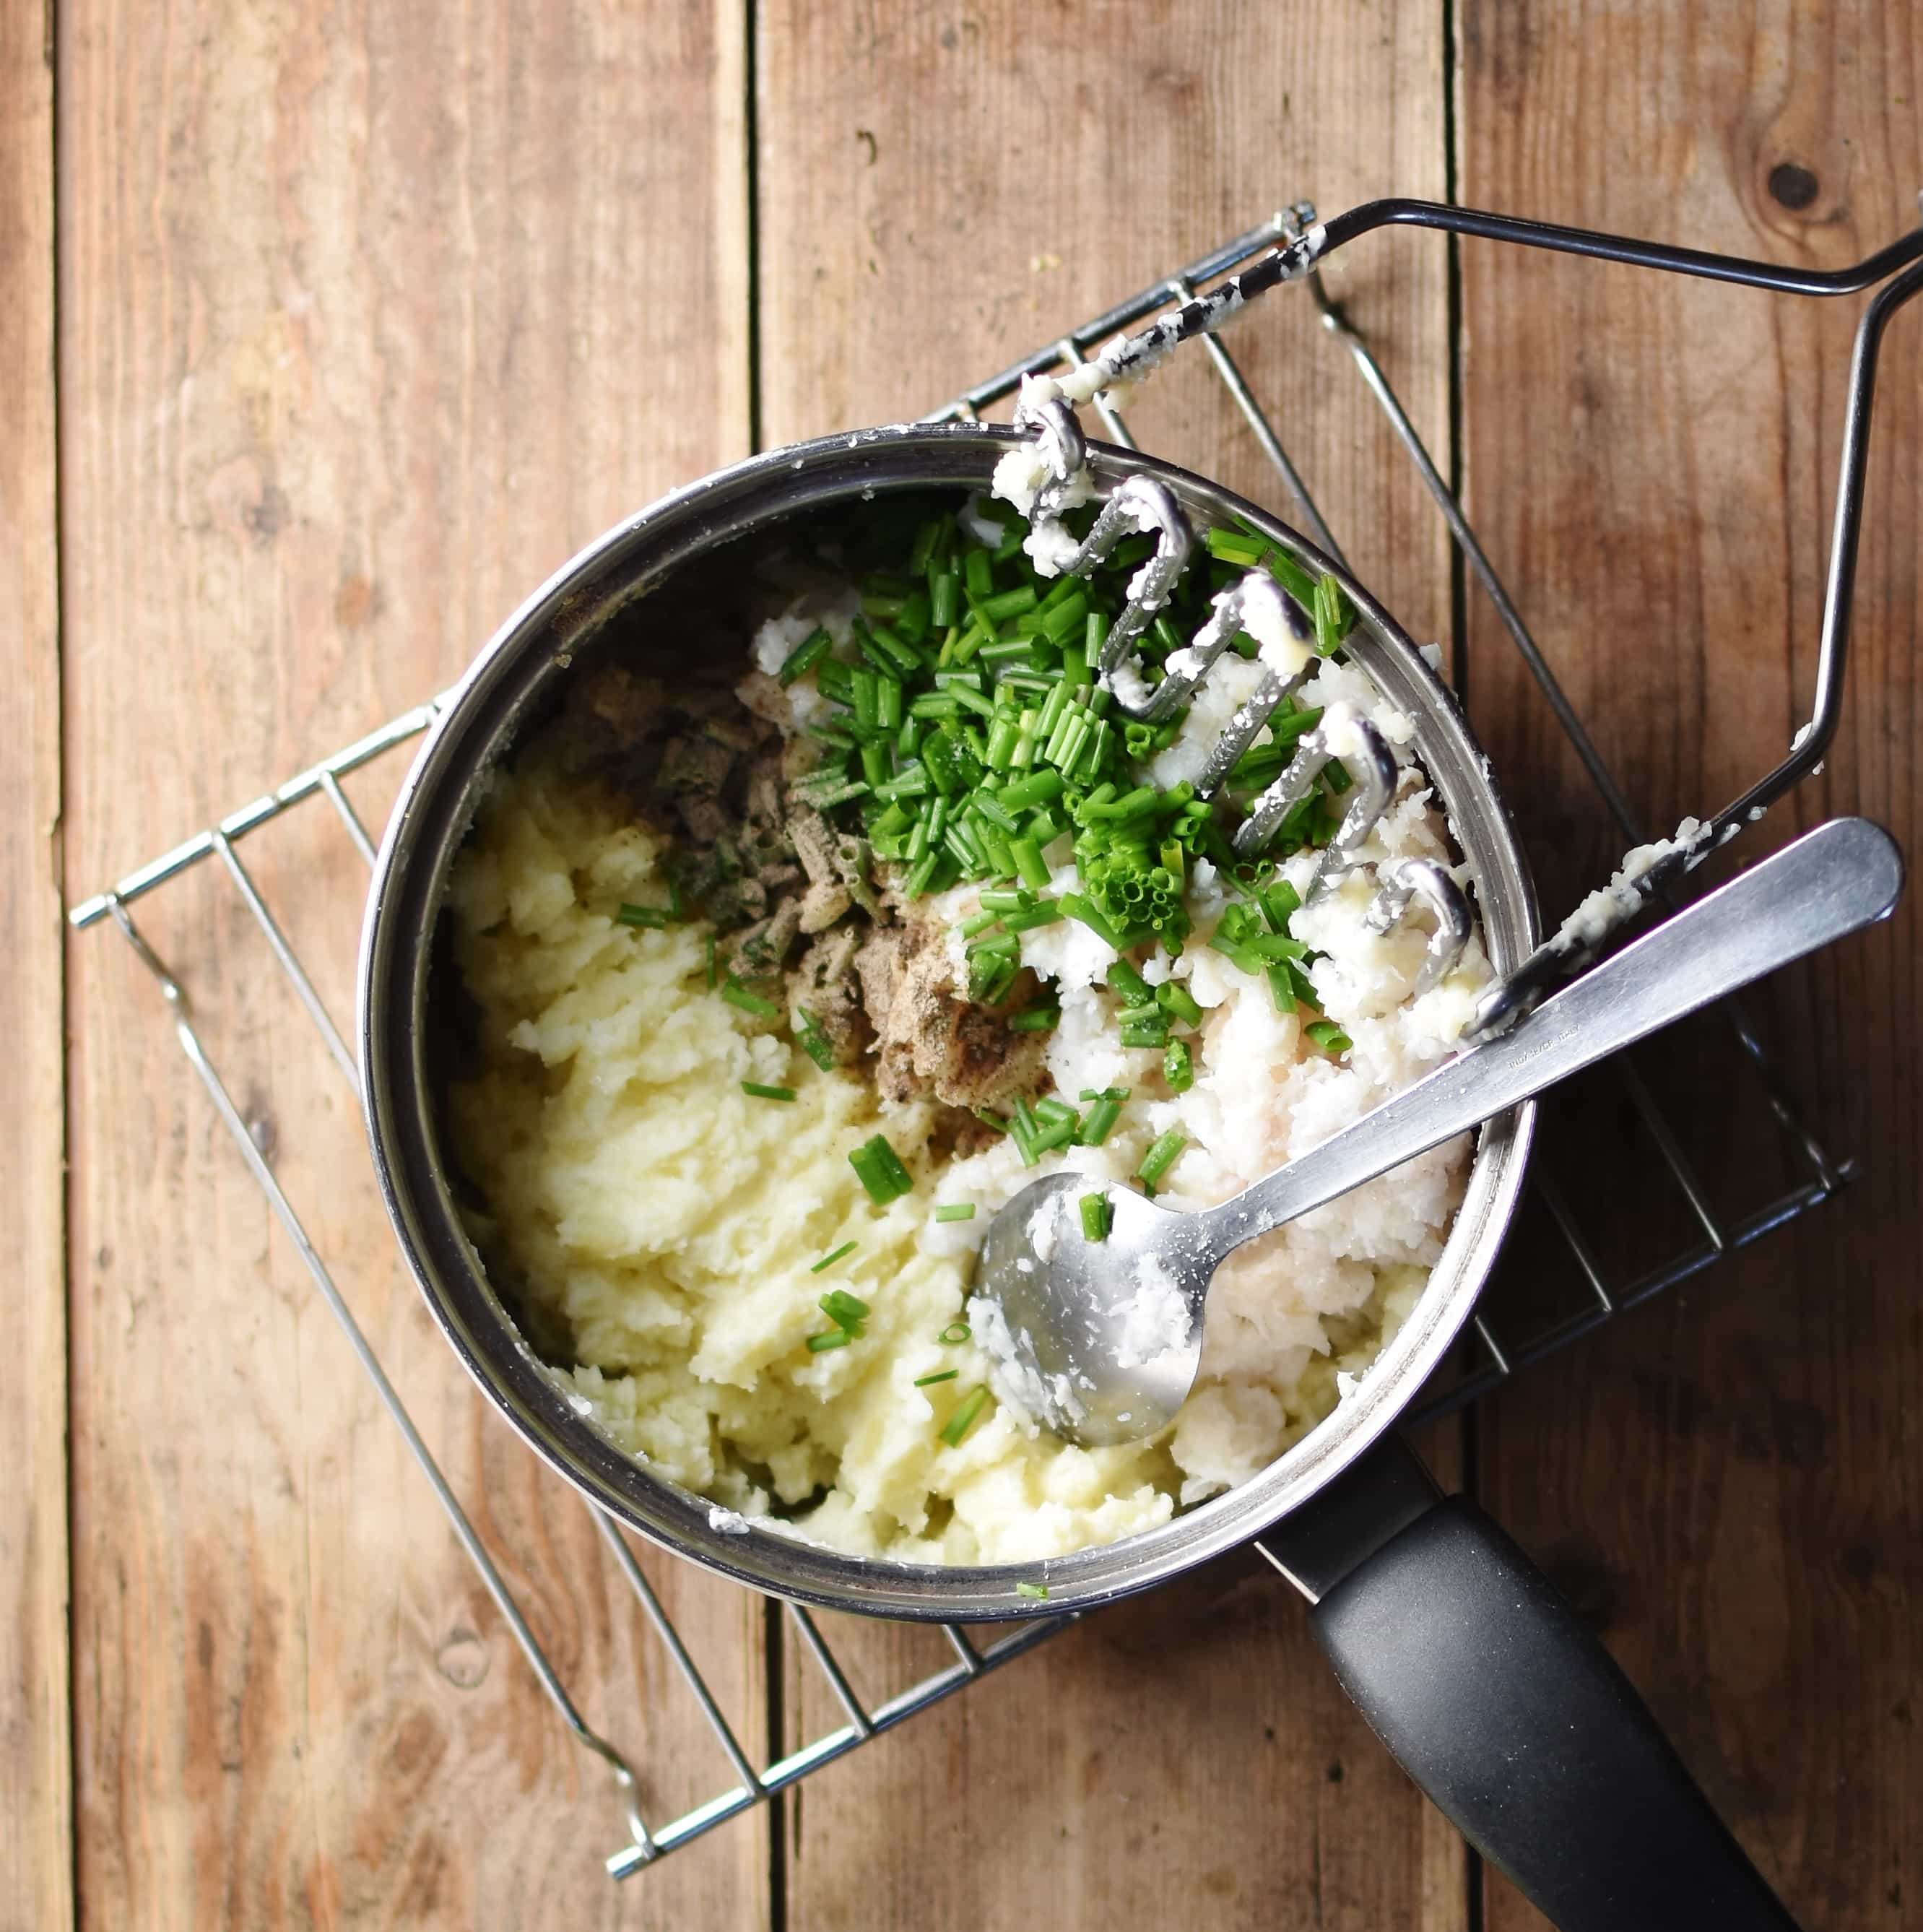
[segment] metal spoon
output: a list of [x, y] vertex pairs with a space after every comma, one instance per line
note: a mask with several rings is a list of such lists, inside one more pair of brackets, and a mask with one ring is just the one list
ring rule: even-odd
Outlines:
[[1833, 820], [1681, 912], [1578, 980], [1504, 1034], [1467, 1049], [1310, 1152], [1207, 1211], [1184, 1214], [1157, 1206], [1131, 1188], [1107, 1186], [1113, 1225], [1100, 1244], [1084, 1238], [1079, 1203], [1093, 1186], [1088, 1175], [1064, 1172], [1031, 1185], [997, 1213], [988, 1231], [974, 1290], [976, 1332], [1008, 1365], [1012, 1388], [1059, 1436], [1090, 1447], [1150, 1436], [1171, 1423], [1191, 1389], [1201, 1359], [1205, 1298], [1214, 1274], [1232, 1251], [1552, 1085], [1743, 985], [1890, 914], [1903, 882], [1901, 855], [1888, 834], [1865, 820]]

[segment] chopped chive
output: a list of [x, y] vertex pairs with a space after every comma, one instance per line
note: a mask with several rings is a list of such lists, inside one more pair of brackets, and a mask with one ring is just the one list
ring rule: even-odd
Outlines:
[[1014, 934], [1058, 922], [1063, 916], [1059, 902], [1046, 902], [1042, 904], [1005, 916], [1004, 924], [1006, 932]]
[[814, 1016], [805, 1009], [798, 1009], [793, 1028], [797, 1043], [812, 1060], [823, 1071], [832, 1071], [836, 1063], [834, 1047], [821, 1030]]
[[1247, 568], [1260, 562], [1267, 545], [1263, 540], [1244, 536], [1242, 532], [1213, 528], [1205, 533], [1204, 542], [1211, 556], [1220, 560]]
[[1334, 656], [1354, 622], [1354, 610], [1336, 579], [1325, 573], [1321, 576], [1314, 589], [1311, 611], [1316, 628], [1317, 653], [1324, 656]]
[[1154, 1003], [1155, 995], [1136, 968], [1125, 959], [1118, 959], [1108, 966], [1106, 976], [1109, 986], [1133, 1007]]
[[977, 600], [981, 615], [998, 625], [1034, 608], [1040, 599], [1033, 585], [1027, 585]]
[[884, 1135], [878, 1134], [848, 1156], [870, 1197], [878, 1205], [886, 1204], [911, 1191], [914, 1182]]
[[931, 616], [933, 626], [944, 631], [953, 626], [957, 615], [959, 601], [960, 581], [958, 574], [950, 569], [932, 578], [931, 586]]
[[1039, 844], [1031, 838], [1016, 837], [1010, 842], [1010, 851], [1017, 873], [1028, 885], [1039, 890], [1048, 886], [1050, 877], [1048, 868], [1042, 857]]
[[793, 1102], [797, 1098], [796, 1089], [743, 1080], [740, 1084], [742, 1091], [749, 1096], [781, 1102]]
[[776, 672], [778, 682], [784, 687], [791, 685], [826, 656], [832, 646], [832, 638], [825, 628], [818, 626], [784, 660]]
[[615, 916], [616, 922], [624, 926], [638, 928], [663, 929], [674, 921], [674, 915], [670, 910], [622, 902], [619, 907]]
[[944, 1346], [958, 1346], [969, 1342], [971, 1338], [971, 1330], [968, 1322], [958, 1322], [950, 1324], [937, 1338]]
[[1150, 1188], [1158, 1183], [1182, 1153], [1186, 1144], [1185, 1136], [1172, 1128], [1160, 1136], [1145, 1154], [1136, 1176]]
[[950, 1447], [958, 1446], [975, 1422], [989, 1399], [990, 1392], [986, 1384], [977, 1384], [964, 1399], [940, 1432], [940, 1439]]
[[1105, 916], [1084, 896], [1075, 894], [1064, 894], [1058, 902], [1064, 914], [1084, 925], [1118, 952], [1122, 949], [1122, 938]]
[[1046, 1601], [1049, 1597], [1048, 1588], [1045, 1585], [1037, 1585], [1024, 1582], [1016, 1584], [1017, 1594], [1024, 1598], [1035, 1601]]
[[977, 1204], [972, 1202], [938, 1204], [934, 1210], [934, 1221], [944, 1223], [968, 1221], [975, 1218]]
[[1262, 560], [1268, 569], [1304, 611], [1312, 616], [1316, 598], [1316, 584], [1299, 562], [1279, 548], [1272, 547], [1266, 550]]
[[1318, 1047], [1330, 1054], [1338, 1054], [1351, 1051], [1353, 1042], [1337, 1024], [1330, 1021], [1324, 1020], [1309, 1023], [1304, 1029], [1306, 1036]]
[[856, 1337], [846, 1328], [837, 1328], [807, 1336], [806, 1345], [808, 1352], [817, 1354], [842, 1348], [849, 1345]]
[[1093, 1192], [1080, 1198], [1080, 1216], [1084, 1238], [1092, 1244], [1106, 1240], [1112, 1226], [1112, 1206], [1105, 1193]]
[[927, 1387], [957, 1378], [959, 1373], [958, 1369], [949, 1368], [915, 1378], [913, 1385], [917, 1388]]
[[1008, 1030], [1017, 1033], [1046, 1032], [1052, 1030], [1059, 1024], [1060, 1016], [1059, 1006], [1046, 1005], [1027, 1009], [1011, 1016], [1007, 1022]]
[[[808, 802], [818, 810], [825, 811], [868, 794], [875, 788], [866, 781], [857, 780], [846, 782], [826, 790], [812, 793], [808, 795]], [[865, 752], [873, 748], [864, 747]]]
[[721, 989], [723, 1000], [752, 1016], [767, 1019], [776, 1019], [781, 1016], [780, 1008], [772, 1002], [750, 992], [731, 972], [725, 979]]
[[818, 1306], [840, 1327], [858, 1335], [860, 1325], [872, 1311], [868, 1304], [846, 1291], [838, 1288], [830, 1291], [820, 1298]]
[[1019, 821], [1001, 806], [994, 796], [984, 790], [976, 793], [970, 802], [970, 807], [999, 830], [1012, 836], [1020, 832]]
[[858, 1244], [854, 1240], [850, 1240], [824, 1256], [811, 1265], [810, 1272], [819, 1274], [854, 1252]]
[[1290, 918], [1301, 906], [1300, 896], [1288, 880], [1279, 879], [1257, 896], [1258, 902], [1273, 933], [1286, 934]]
[[1200, 1024], [1203, 1016], [1202, 1010], [1190, 992], [1178, 981], [1170, 980], [1157, 986], [1154, 991], [1157, 1004], [1173, 1017], [1191, 1026]]
[[1170, 1042], [1165, 1050], [1163, 1070], [1165, 1080], [1173, 1093], [1187, 1092], [1193, 1085], [1194, 1076], [1192, 1054], [1187, 1042], [1178, 1038]]
[[1004, 787], [999, 796], [1003, 806], [1011, 812], [1028, 809], [1034, 806], [1048, 804], [1061, 796], [1065, 783], [1058, 771], [1037, 770]]
[[1168, 1018], [1156, 1008], [1138, 1009], [1123, 1016], [1118, 1032], [1122, 1046], [1133, 1049], [1162, 1048], [1168, 1042]]
[[1129, 1091], [1126, 1089], [1109, 1089], [1099, 1094], [1088, 1094], [1083, 1096], [1091, 1102], [1079, 1130], [1078, 1138], [1082, 1145], [1101, 1145], [1114, 1125]]

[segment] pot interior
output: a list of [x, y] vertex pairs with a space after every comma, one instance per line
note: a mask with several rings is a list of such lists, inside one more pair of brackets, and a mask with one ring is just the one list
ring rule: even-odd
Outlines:
[[[1520, 1187], [1532, 1112], [1526, 1108], [1484, 1127], [1447, 1248], [1416, 1306], [1355, 1393], [1259, 1475], [1145, 1533], [1038, 1564], [940, 1568], [854, 1557], [761, 1528], [733, 1534], [710, 1523], [711, 1503], [650, 1472], [586, 1420], [537, 1349], [538, 1330], [519, 1321], [511, 1284], [493, 1282], [463, 1220], [469, 1192], [452, 1154], [442, 1096], [469, 1055], [472, 1016], [450, 957], [445, 899], [450, 869], [494, 773], [558, 710], [575, 671], [664, 629], [696, 677], [736, 675], [712, 640], [746, 636], [746, 566], [842, 506], [888, 493], [982, 489], [1010, 433], [982, 425], [952, 424], [865, 432], [777, 452], [677, 493], [610, 532], [575, 559], [508, 621], [454, 693], [406, 780], [380, 854], [363, 943], [360, 1037], [370, 1134], [386, 1198], [410, 1263], [436, 1317], [480, 1385], [536, 1451], [593, 1500], [649, 1537], [721, 1572], [776, 1594], [845, 1610], [934, 1619], [992, 1619], [1082, 1608], [1148, 1586], [1254, 1535], [1360, 1454], [1414, 1394], [1448, 1348], [1494, 1258]], [[1454, 699], [1398, 625], [1365, 591], [1292, 530], [1210, 483], [1130, 452], [1091, 446], [1092, 469], [1100, 488], [1145, 470], [1171, 487], [1198, 529], [1239, 518], [1348, 590], [1360, 620], [1344, 649], [1417, 727], [1414, 751], [1432, 782], [1471, 878], [1485, 948], [1498, 974], [1512, 970], [1535, 942], [1534, 899], [1509, 818]], [[1046, 1570], [1046, 1604], [1019, 1593]]]

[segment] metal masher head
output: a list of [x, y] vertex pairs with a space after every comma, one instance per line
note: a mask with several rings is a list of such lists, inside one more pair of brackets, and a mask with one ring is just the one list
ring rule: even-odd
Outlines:
[[[1194, 549], [1194, 531], [1172, 493], [1158, 481], [1135, 475], [1114, 488], [1084, 538], [1061, 561], [1066, 574], [1089, 576], [1127, 534], [1152, 534], [1156, 548], [1130, 582], [1124, 610], [1111, 627], [1095, 668], [1099, 684], [1121, 717], [1142, 724], [1161, 724], [1188, 702], [1225, 652], [1245, 633], [1258, 640], [1262, 674], [1212, 747], [1196, 788], [1198, 796], [1213, 800], [1314, 666], [1311, 619], [1266, 569], [1252, 569], [1216, 596], [1208, 618], [1185, 646], [1168, 654], [1159, 682], [1150, 687], [1136, 661], [1139, 642], [1166, 604]], [[1353, 794], [1304, 896], [1311, 904], [1344, 876], [1370, 865], [1362, 850], [1396, 794], [1399, 767], [1394, 752], [1372, 722], [1351, 704], [1336, 704], [1300, 738], [1288, 766], [1252, 802], [1232, 841], [1238, 857], [1255, 859], [1331, 765], [1338, 762]], [[1467, 898], [1447, 869], [1429, 860], [1384, 862], [1365, 920], [1371, 930], [1386, 934], [1420, 905], [1434, 926], [1413, 994], [1418, 998], [1441, 982], [1462, 955], [1473, 927]], [[1046, 476], [1034, 500], [1032, 521], [1058, 529], [1063, 506], [1085, 500], [1086, 441], [1072, 407], [1060, 395], [1040, 391], [1026, 394], [1016, 410], [1015, 427], [1032, 430]]]

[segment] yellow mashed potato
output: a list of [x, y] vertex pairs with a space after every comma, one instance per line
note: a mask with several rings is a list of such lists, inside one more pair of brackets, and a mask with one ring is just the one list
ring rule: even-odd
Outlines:
[[[479, 1010], [478, 1070], [448, 1096], [459, 1162], [488, 1207], [470, 1218], [484, 1256], [570, 1390], [621, 1448], [730, 1513], [859, 1555], [937, 1563], [1013, 1562], [1055, 1556], [1138, 1532], [1256, 1471], [1328, 1412], [1415, 1301], [1459, 1198], [1467, 1143], [1445, 1148], [1242, 1252], [1217, 1284], [1202, 1382], [1171, 1437], [1091, 1452], [1066, 1444], [993, 1401], [956, 1447], [940, 1432], [992, 1366], [973, 1341], [944, 1346], [942, 1331], [963, 1319], [974, 1251], [992, 1208], [1028, 1180], [1006, 1142], [961, 1161], [937, 1158], [929, 1106], [886, 1106], [857, 1075], [820, 1070], [778, 1029], [734, 1008], [707, 986], [704, 923], [634, 930], [612, 916], [620, 902], [662, 903], [667, 845], [594, 788], [554, 774], [536, 755], [498, 778], [451, 882], [458, 968]], [[1106, 1146], [1052, 1157], [1124, 1182], [1154, 1133], [1179, 1122], [1195, 1144], [1163, 1194], [1178, 1207], [1221, 1198], [1387, 1095], [1447, 1049], [1486, 970], [1478, 948], [1448, 986], [1399, 1008], [1424, 942], [1420, 932], [1364, 939], [1357, 908], [1330, 918], [1324, 1005], [1356, 1037], [1348, 1066], [1309, 1051], [1263, 987], [1198, 945], [1176, 965], [1209, 1011], [1192, 1093], [1171, 1097], [1140, 1067], [1118, 1067], [1139, 1096]], [[916, 1178], [915, 1191], [884, 1208], [872, 1202], [847, 1156], [880, 1131]], [[831, 1326], [818, 1301], [841, 1287], [871, 1306], [860, 1342], [812, 1354], [806, 1340]], [[1410, 790], [1384, 828], [1399, 850], [1442, 850], [1426, 793]], [[1094, 1051], [1076, 1035], [1074, 974], [1037, 956], [1065, 988], [1060, 1057]], [[977, 1202], [972, 1222], [936, 1223], [937, 1198]], [[794, 1089], [792, 1104], [745, 1095], [744, 1079]], [[853, 1251], [820, 1273], [812, 1264], [848, 1242]], [[916, 1379], [950, 1368], [956, 1376], [923, 1389]]]
[[[962, 1318], [970, 1255], [926, 1252], [920, 1238], [932, 1213], [927, 1186], [883, 1208], [872, 1204], [846, 1156], [879, 1130], [925, 1184], [931, 1111], [921, 1105], [884, 1109], [861, 1078], [824, 1071], [706, 988], [702, 924], [634, 931], [610, 916], [618, 902], [658, 901], [663, 843], [579, 787], [529, 774], [501, 779], [452, 882], [460, 968], [482, 1010], [485, 1072], [450, 1096], [461, 1162], [490, 1204], [476, 1232], [512, 1288], [564, 1324], [578, 1364], [572, 1378], [612, 1438], [662, 1475], [752, 1517], [830, 1491], [806, 1516], [805, 1534], [853, 1552], [934, 1562], [1018, 1562], [1114, 1539], [1168, 1518], [1175, 1484], [1166, 1451], [1151, 1446], [1084, 1452], [1031, 1432], [992, 1404], [958, 1448], [944, 1444], [940, 1430], [987, 1366], [974, 1346], [944, 1346], [939, 1334]], [[872, 1305], [861, 1344], [811, 1355], [805, 1338], [828, 1327], [818, 1298], [838, 1285]], [[794, 1088], [792, 1105], [743, 1095], [742, 1079]], [[855, 1251], [820, 1274], [811, 1264], [850, 1240]], [[952, 1366], [955, 1380], [917, 1390], [915, 1378]]]

